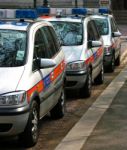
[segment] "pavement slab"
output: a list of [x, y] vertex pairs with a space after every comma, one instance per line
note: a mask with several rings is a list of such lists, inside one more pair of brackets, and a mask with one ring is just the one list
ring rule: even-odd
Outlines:
[[87, 141], [83, 146], [81, 150], [127, 150], [127, 111], [127, 80], [115, 97], [114, 100], [111, 105], [105, 113], [104, 115], [101, 119], [91, 135], [87, 140]]

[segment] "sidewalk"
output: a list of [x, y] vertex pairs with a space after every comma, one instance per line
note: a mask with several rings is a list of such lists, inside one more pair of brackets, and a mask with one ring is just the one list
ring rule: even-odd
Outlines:
[[[126, 83], [127, 77], [127, 65], [120, 73], [109, 85], [97, 99], [93, 104], [77, 123], [70, 131], [56, 148], [55, 150], [107, 150], [126, 150], [127, 148], [123, 149], [116, 149], [116, 147], [113, 149], [109, 147], [114, 147], [114, 143], [117, 143], [115, 139], [119, 139], [117, 141], [120, 146], [125, 146], [126, 140], [125, 136], [122, 137], [123, 132], [127, 134], [127, 119], [124, 119], [127, 118], [127, 97], [127, 89], [125, 89], [126, 86], [125, 81]], [[121, 122], [122, 118], [124, 118], [122, 122]], [[118, 111], [117, 110], [117, 109], [122, 109]], [[107, 144], [110, 142], [112, 144]], [[118, 112], [123, 112], [123, 114], [121, 113]], [[121, 125], [120, 127], [120, 121]], [[125, 90], [123, 91], [124, 88]]]
[[[61, 142], [56, 148], [55, 150], [127, 150], [127, 144], [126, 140], [127, 134], [127, 65], [120, 73], [110, 84], [97, 99], [93, 104], [77, 123], [69, 132], [64, 138]], [[125, 55], [126, 61], [127, 63], [127, 59], [126, 57], [127, 55]], [[127, 27], [126, 30], [127, 32]]]
[[[126, 80], [124, 84], [115, 97], [111, 105], [105, 113], [90, 136], [87, 140], [88, 141], [84, 144], [82, 149], [80, 150], [127, 150], [127, 111], [127, 82]], [[125, 72], [125, 77], [127, 77], [127, 68], [122, 72]], [[120, 80], [118, 84], [121, 84]]]

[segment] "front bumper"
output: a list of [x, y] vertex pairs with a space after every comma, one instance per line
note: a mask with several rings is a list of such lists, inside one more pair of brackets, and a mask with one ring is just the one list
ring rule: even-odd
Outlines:
[[5, 136], [18, 135], [18, 134], [23, 132], [27, 123], [29, 115], [29, 110], [28, 106], [23, 106], [25, 107], [17, 108], [0, 108], [0, 136]]
[[85, 71], [79, 71], [75, 72], [71, 71], [66, 71], [66, 89], [78, 89], [83, 87], [86, 81], [87, 77], [87, 72]]

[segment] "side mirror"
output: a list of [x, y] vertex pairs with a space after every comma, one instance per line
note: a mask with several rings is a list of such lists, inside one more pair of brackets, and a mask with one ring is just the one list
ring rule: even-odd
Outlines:
[[39, 66], [39, 68], [41, 68], [42, 69], [55, 67], [56, 65], [55, 61], [54, 61], [51, 59], [45, 59], [39, 58], [38, 60], [37, 58], [37, 62]]
[[112, 35], [112, 37], [120, 37], [121, 35], [121, 33], [119, 32], [113, 32]]
[[90, 41], [89, 40], [88, 45], [89, 48], [96, 47], [101, 47], [102, 46], [102, 42], [100, 41]]
[[102, 42], [100, 41], [92, 41], [92, 47], [101, 47], [102, 46]]

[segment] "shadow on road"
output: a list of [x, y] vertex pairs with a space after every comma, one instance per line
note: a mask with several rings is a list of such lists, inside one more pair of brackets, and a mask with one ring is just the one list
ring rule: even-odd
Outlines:
[[1, 137], [0, 140], [0, 150], [25, 150], [25, 148], [23, 148], [23, 146], [21, 144], [20, 142], [19, 144], [18, 137]]

